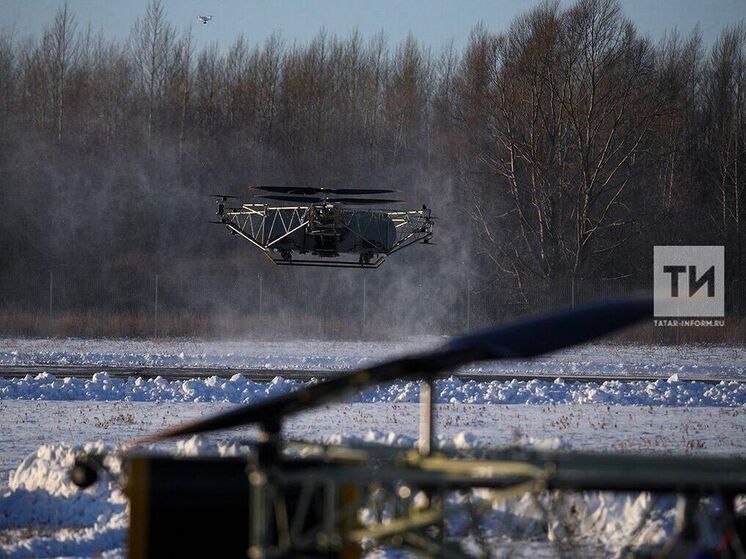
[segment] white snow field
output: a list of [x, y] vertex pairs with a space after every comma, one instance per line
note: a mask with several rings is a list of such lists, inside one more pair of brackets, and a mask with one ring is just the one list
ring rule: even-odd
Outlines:
[[[197, 367], [312, 370], [346, 370], [406, 353], [431, 348], [446, 341], [443, 337], [429, 336], [411, 338], [396, 342], [304, 341], [237, 341], [225, 342], [190, 340], [69, 339], [26, 339], [0, 338], [0, 365], [83, 365], [153, 367]], [[616, 376], [658, 376], [665, 379], [674, 374], [718, 378], [746, 377], [746, 346], [718, 345], [694, 346], [649, 346], [629, 344], [608, 344], [598, 343], [574, 348], [530, 361], [505, 361], [484, 363], [465, 369], [470, 372], [562, 375], [585, 374]]]
[[[66, 478], [76, 452], [86, 447], [112, 445], [174, 423], [217, 412], [228, 405], [211, 403], [133, 402], [77, 402], [0, 400], [2, 462], [0, 468], [9, 483], [0, 496], [0, 554], [14, 557], [68, 555], [85, 556], [122, 553], [127, 521], [127, 503], [116, 485], [106, 478], [88, 490], [80, 492]], [[576, 405], [482, 405], [453, 403], [437, 405], [440, 440], [460, 447], [522, 445], [549, 448], [743, 455], [746, 450], [746, 408], [635, 407], [592, 404]], [[291, 420], [286, 427], [287, 437], [329, 442], [362, 441], [412, 447], [417, 433], [418, 405], [407, 403], [329, 405]], [[651, 501], [650, 495], [587, 494], [570, 496], [589, 544], [603, 546], [601, 551], [594, 547], [594, 556], [614, 555], [627, 540]], [[485, 515], [485, 530], [507, 546], [513, 538], [522, 541], [545, 541], [540, 515], [528, 496], [493, 505]], [[236, 453], [236, 441], [255, 434], [251, 428], [173, 443], [168, 447], [180, 453]], [[637, 542], [661, 543], [673, 528], [673, 502], [670, 498], [661, 502]]]
[[[482, 370], [565, 374], [662, 375], [659, 381], [572, 383], [560, 381], [464, 382], [451, 377], [437, 384], [437, 419], [441, 442], [460, 447], [522, 445], [583, 450], [732, 455], [746, 455], [746, 393], [740, 382], [701, 383], [678, 380], [689, 377], [744, 378], [746, 358], [743, 348], [726, 346], [649, 348], [606, 344], [579, 348], [529, 363], [486, 364]], [[129, 439], [182, 421], [217, 412], [237, 403], [246, 403], [293, 390], [305, 383], [277, 378], [270, 384], [255, 383], [240, 375], [173, 381], [165, 379], [115, 379], [102, 372], [89, 379], [56, 378], [46, 373], [0, 382], [0, 556], [122, 556], [127, 523], [127, 504], [117, 485], [106, 479], [84, 492], [76, 490], [67, 478], [75, 453], [85, 446], [112, 447]], [[379, 358], [439, 344], [439, 337], [388, 344], [307, 342], [289, 343], [223, 343], [171, 341], [0, 340], [0, 364], [62, 363], [66, 364], [196, 366], [302, 369], [351, 368], [370, 361], [369, 352]], [[414, 445], [418, 422], [417, 383], [394, 383], [293, 418], [284, 429], [289, 438], [331, 442], [363, 441], [405, 446]], [[651, 496], [596, 493], [567, 496], [591, 556], [617, 556], [643, 517], [647, 519], [634, 542], [653, 544], [662, 542], [673, 530], [673, 500], [663, 499], [650, 508]], [[483, 516], [484, 535], [504, 547], [520, 541], [517, 556], [556, 556], [556, 550], [547, 542], [546, 526], [534, 500], [527, 496], [493, 504]], [[239, 453], [236, 441], [253, 435], [253, 429], [242, 429], [170, 444], [168, 448], [181, 453]], [[562, 541], [562, 526], [549, 523], [549, 540]], [[450, 533], [461, 538], [458, 518], [449, 523]], [[373, 550], [372, 556], [387, 555], [386, 550]]]

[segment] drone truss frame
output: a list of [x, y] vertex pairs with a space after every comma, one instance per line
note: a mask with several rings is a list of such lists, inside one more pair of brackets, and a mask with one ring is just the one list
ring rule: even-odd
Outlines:
[[[258, 248], [275, 264], [283, 266], [304, 266], [346, 268], [379, 268], [387, 257], [412, 244], [419, 242], [427, 243], [432, 236], [432, 220], [427, 209], [394, 211], [380, 210], [370, 210], [369, 222], [373, 219], [373, 215], [384, 216], [392, 220], [396, 233], [396, 240], [390, 248], [376, 247], [373, 253], [379, 255], [374, 261], [356, 260], [328, 260], [328, 256], [315, 259], [294, 259], [282, 255], [276, 246], [279, 242], [312, 223], [308, 216], [312, 205], [283, 206], [274, 206], [258, 203], [243, 203], [240, 208], [230, 208], [218, 214], [222, 223], [231, 233], [241, 237]], [[340, 227], [363, 240], [359, 214], [356, 214], [357, 228], [353, 220], [353, 214], [347, 214], [343, 212]]]

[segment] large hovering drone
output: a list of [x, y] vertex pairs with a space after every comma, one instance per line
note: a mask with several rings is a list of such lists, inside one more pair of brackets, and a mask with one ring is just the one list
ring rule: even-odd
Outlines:
[[[387, 189], [340, 189], [316, 187], [252, 186], [251, 191], [265, 193], [261, 198], [272, 202], [243, 202], [235, 207], [228, 206], [229, 200], [239, 197], [217, 194], [217, 223], [224, 225], [232, 234], [240, 236], [264, 252], [273, 263], [281, 265], [378, 268], [386, 257], [416, 242], [429, 243], [432, 236], [433, 217], [427, 206], [414, 210], [402, 210], [363, 208], [359, 206], [384, 206], [401, 202], [395, 199], [363, 197], [395, 192]], [[297, 254], [310, 256], [297, 259]]]

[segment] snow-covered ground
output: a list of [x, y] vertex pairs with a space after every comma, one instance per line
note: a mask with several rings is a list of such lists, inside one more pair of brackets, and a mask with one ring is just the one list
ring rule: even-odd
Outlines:
[[[81, 365], [151, 367], [197, 367], [312, 370], [341, 370], [353, 368], [405, 353], [431, 348], [447, 340], [440, 337], [416, 337], [397, 342], [265, 341], [250, 340], [226, 342], [192, 340], [64, 339], [0, 339], [0, 365]], [[665, 379], [674, 374], [685, 376], [723, 378], [746, 377], [746, 346], [713, 345], [699, 346], [668, 346], [622, 345], [597, 343], [571, 349], [530, 361], [505, 361], [480, 364], [468, 370], [475, 372], [563, 375], [584, 374], [623, 376], [655, 375]]]
[[[661, 375], [658, 381], [578, 383], [552, 382], [466, 382], [448, 378], [437, 383], [437, 416], [442, 442], [465, 446], [484, 445], [494, 447], [515, 444], [594, 450], [727, 454], [746, 455], [746, 388], [738, 382], [711, 384], [681, 381], [686, 377], [746, 378], [746, 353], [743, 348], [725, 346], [689, 347], [589, 345], [529, 363], [509, 362], [482, 366], [485, 371], [550, 374], [559, 377], [569, 374], [604, 374], [618, 376]], [[127, 521], [126, 501], [114, 484], [106, 481], [82, 493], [70, 485], [67, 474], [76, 451], [85, 445], [111, 446], [175, 423], [216, 412], [232, 404], [252, 402], [299, 388], [304, 383], [277, 378], [270, 384], [255, 383], [240, 375], [225, 380], [215, 377], [176, 381], [164, 379], [115, 379], [102, 372], [89, 379], [66, 379], [44, 374], [0, 382], [0, 556], [87, 555], [121, 553]], [[114, 366], [241, 367], [275, 369], [348, 369], [378, 359], [439, 344], [440, 338], [420, 338], [399, 343], [265, 342], [230, 342], [98, 340], [0, 340], [0, 365], [45, 363]], [[373, 442], [411, 446], [417, 433], [417, 383], [394, 383], [293, 418], [286, 427], [287, 435], [295, 439]], [[587, 494], [571, 497], [583, 531], [600, 550], [593, 555], [614, 554], [649, 507], [650, 495]], [[493, 505], [484, 515], [487, 534], [503, 542], [518, 538], [532, 543], [546, 538], [534, 503], [527, 497]], [[173, 444], [170, 448], [182, 453], [231, 451], [233, 440], [253, 434], [251, 428]], [[661, 501], [638, 541], [658, 543], [673, 529], [673, 502]], [[533, 543], [521, 547], [534, 553]]]
[[[95, 555], [123, 547], [127, 519], [126, 502], [117, 486], [106, 479], [84, 493], [76, 490], [66, 478], [75, 454], [89, 441], [105, 441], [108, 446], [156, 430], [161, 427], [219, 411], [227, 404], [201, 403], [12, 401], [0, 401], [0, 424], [7, 426], [0, 435], [0, 470], [9, 482], [0, 499], [0, 552], [11, 556], [68, 555]], [[454, 404], [440, 404], [436, 412], [441, 441], [464, 447], [484, 445], [494, 447], [517, 444], [542, 447], [626, 451], [743, 454], [746, 450], [746, 410], [742, 408], [685, 408], [608, 406], [596, 404], [538, 406]], [[412, 446], [417, 433], [418, 405], [406, 403], [328, 405], [290, 420], [285, 431], [290, 438], [331, 442], [363, 441]], [[650, 495], [588, 495], [572, 497], [589, 527], [588, 540], [605, 545], [611, 553], [623, 543], [646, 509]], [[531, 541], [545, 538], [540, 528], [532, 527], [539, 521], [528, 497], [496, 504], [485, 513], [487, 528], [501, 538], [521, 536]], [[183, 453], [231, 452], [232, 442], [254, 434], [249, 428], [168, 445], [175, 451]], [[660, 542], [673, 527], [673, 501], [663, 502], [640, 541]], [[504, 514], [516, 515], [508, 528], [504, 528]], [[605, 523], [593, 522], [593, 518], [605, 518]]]

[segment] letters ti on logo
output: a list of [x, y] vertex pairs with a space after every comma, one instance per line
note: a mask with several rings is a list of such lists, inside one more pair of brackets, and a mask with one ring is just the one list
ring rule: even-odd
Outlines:
[[654, 316], [659, 317], [675, 317], [679, 318], [700, 317], [724, 317], [724, 246], [654, 246]]

